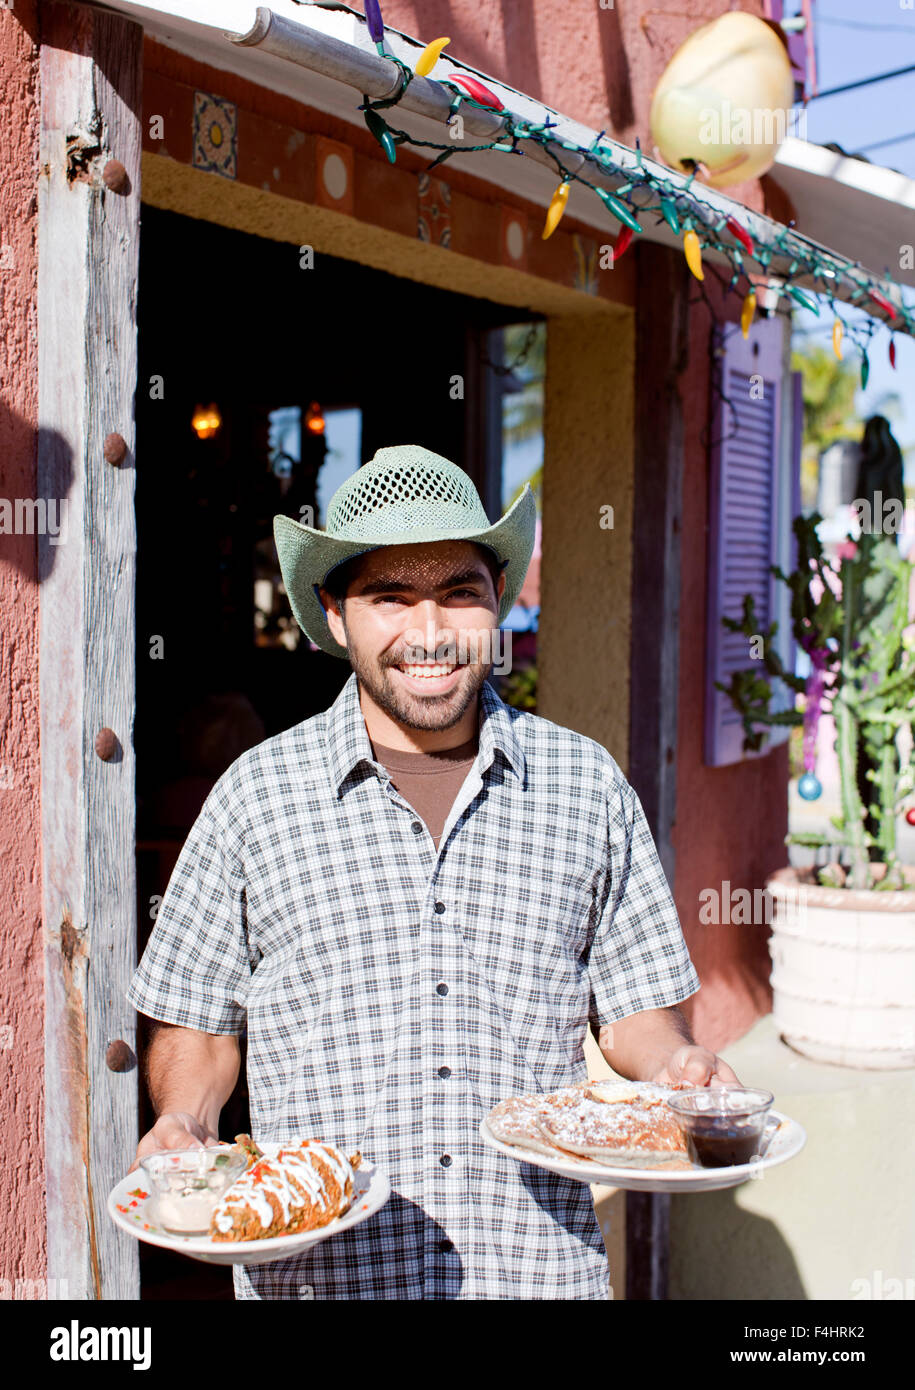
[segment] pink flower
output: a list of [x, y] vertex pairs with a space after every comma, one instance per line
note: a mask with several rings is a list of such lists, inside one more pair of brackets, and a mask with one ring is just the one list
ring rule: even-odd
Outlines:
[[836, 553], [839, 559], [853, 559], [857, 553], [857, 546], [855, 540], [847, 539], [836, 545]]

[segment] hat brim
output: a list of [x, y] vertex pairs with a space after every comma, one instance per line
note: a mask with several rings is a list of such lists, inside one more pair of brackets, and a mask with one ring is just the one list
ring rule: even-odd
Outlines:
[[281, 514], [274, 517], [274, 538], [284, 585], [294, 617], [305, 635], [323, 651], [345, 659], [348, 651], [332, 637], [318, 592], [331, 569], [338, 564], [359, 554], [400, 544], [427, 544], [450, 540], [461, 540], [486, 544], [496, 553], [507, 578], [498, 613], [498, 625], [504, 621], [521, 591], [534, 548], [536, 531], [536, 504], [530, 487], [527, 483], [520, 496], [499, 521], [486, 529], [439, 531], [430, 534], [415, 529], [399, 534], [388, 534], [377, 544], [338, 538]]

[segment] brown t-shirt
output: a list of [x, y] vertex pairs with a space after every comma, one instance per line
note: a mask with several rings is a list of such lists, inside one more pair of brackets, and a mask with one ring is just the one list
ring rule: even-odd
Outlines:
[[437, 851], [444, 826], [455, 799], [476, 757], [478, 749], [478, 735], [458, 746], [431, 753], [420, 753], [391, 749], [370, 740], [374, 756], [388, 770], [395, 788], [416, 811], [428, 827]]

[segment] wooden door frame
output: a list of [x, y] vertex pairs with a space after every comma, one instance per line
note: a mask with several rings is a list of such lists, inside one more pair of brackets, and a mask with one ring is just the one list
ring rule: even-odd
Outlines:
[[45, 1139], [49, 1285], [69, 1299], [138, 1299], [138, 1247], [106, 1215], [107, 1194], [131, 1163], [137, 1142], [135, 1015], [124, 994], [136, 962], [135, 794], [133, 731], [135, 704], [135, 637], [134, 396], [136, 388], [136, 309], [140, 192], [142, 27], [116, 14], [78, 4], [52, 3], [40, 7], [41, 154], [38, 187], [38, 495], [65, 504], [66, 539], [39, 538], [42, 891], [45, 932]]

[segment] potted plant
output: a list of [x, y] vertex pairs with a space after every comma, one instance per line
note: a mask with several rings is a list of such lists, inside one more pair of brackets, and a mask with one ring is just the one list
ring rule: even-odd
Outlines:
[[[799, 566], [790, 576], [774, 565], [771, 572], [790, 589], [793, 633], [810, 660], [810, 676], [802, 679], [784, 667], [772, 643], [777, 623], [761, 630], [751, 594], [744, 597], [741, 619], [722, 619], [727, 629], [744, 634], [762, 654], [755, 668], [734, 672], [728, 685], [716, 682], [742, 716], [745, 751], [762, 749], [768, 725], [803, 724], [804, 771], [797, 787], [802, 798], [815, 800], [822, 790], [814, 771], [820, 713], [828, 709], [835, 722], [841, 805], [827, 832], [788, 834], [786, 843], [835, 850], [828, 863], [811, 869], [784, 867], [765, 882], [776, 907], [770, 949], [773, 961], [773, 1012], [784, 1039], [807, 1056], [844, 1065], [881, 1068], [915, 1066], [915, 868], [900, 863], [896, 846], [897, 822], [915, 790], [915, 632], [908, 614], [913, 565], [900, 555], [893, 537], [870, 529], [838, 546], [838, 567], [825, 557], [816, 529], [822, 518], [817, 514], [794, 521]], [[769, 711], [773, 678], [805, 697], [804, 710]], [[906, 820], [915, 825], [915, 805], [909, 805]]]

